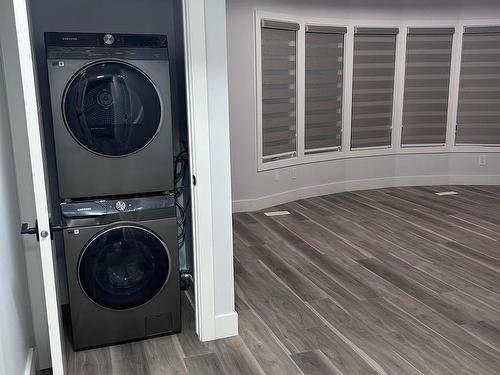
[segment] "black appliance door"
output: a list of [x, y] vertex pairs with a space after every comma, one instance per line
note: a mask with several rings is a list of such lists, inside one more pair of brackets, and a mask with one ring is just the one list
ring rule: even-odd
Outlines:
[[128, 64], [114, 61], [96, 63], [85, 67], [74, 76], [66, 89], [62, 108], [66, 125], [73, 138], [81, 145], [90, 151], [100, 155], [114, 157], [125, 156], [138, 151], [147, 146], [153, 139], [158, 132], [161, 121], [161, 102], [157, 91], [150, 79], [138, 69]]
[[137, 226], [120, 226], [101, 232], [89, 241], [82, 253], [78, 267], [78, 275], [81, 287], [88, 297], [97, 304], [110, 309], [119, 310], [129, 309], [143, 305], [156, 296], [164, 286], [169, 276], [170, 269], [169, 252], [165, 243], [152, 232], [145, 228]]

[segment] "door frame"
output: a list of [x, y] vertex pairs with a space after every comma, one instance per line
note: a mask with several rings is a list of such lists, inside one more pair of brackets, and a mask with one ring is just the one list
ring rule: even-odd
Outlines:
[[9, 73], [19, 76], [23, 99], [22, 106], [26, 129], [27, 141], [29, 149], [29, 166], [23, 166], [31, 169], [34, 199], [35, 215], [38, 225], [37, 232], [43, 278], [43, 286], [45, 298], [45, 308], [47, 315], [51, 360], [54, 375], [65, 375], [65, 354], [63, 348], [62, 319], [57, 287], [55, 254], [50, 233], [49, 209], [45, 171], [43, 145], [41, 133], [41, 107], [39, 106], [38, 87], [32, 40], [31, 39], [30, 16], [27, 0], [12, 0], [8, 16], [13, 18], [12, 31], [13, 38], [17, 38], [17, 49], [19, 61], [19, 71]]
[[208, 79], [207, 70], [205, 12], [205, 0], [183, 0], [184, 34], [188, 123], [191, 177], [195, 179], [191, 183], [193, 228], [193, 247], [196, 330], [201, 341], [209, 341], [216, 338], [215, 307], [214, 263], [212, 201], [211, 193], [212, 189], [209, 135]]

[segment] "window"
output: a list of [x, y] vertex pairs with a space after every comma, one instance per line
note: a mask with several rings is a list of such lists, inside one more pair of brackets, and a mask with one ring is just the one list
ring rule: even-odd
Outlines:
[[405, 81], [402, 130], [402, 146], [442, 144], [446, 144], [447, 117], [453, 32], [454, 28], [409, 28], [407, 38]]
[[348, 29], [340, 27], [319, 26], [307, 25], [305, 36], [305, 154], [312, 154], [331, 151], [341, 150], [342, 127], [343, 83], [344, 35]]
[[297, 125], [296, 104], [297, 92], [296, 57], [297, 53], [296, 44], [298, 24], [267, 20], [261, 20], [261, 48], [262, 82], [262, 162], [266, 162], [296, 157], [297, 145]]
[[[291, 16], [284, 19], [274, 19], [271, 13], [257, 12], [256, 25], [257, 51], [258, 171], [354, 156], [428, 152], [431, 145], [433, 152], [450, 151], [444, 147], [452, 135], [449, 131], [452, 119], [448, 115], [457, 108], [455, 140], [457, 145], [500, 146], [500, 26], [477, 26], [464, 28], [461, 65], [458, 73], [459, 46], [454, 46], [455, 27], [444, 27], [440, 24], [408, 28], [402, 44], [398, 42], [399, 27], [378, 26], [362, 27], [348, 27], [309, 22], [306, 16]], [[450, 82], [456, 95], [450, 96]]]
[[500, 145], [500, 27], [465, 27], [463, 41], [461, 71], [456, 136], [456, 144], [489, 145]]
[[374, 147], [391, 147], [391, 141], [394, 81], [396, 38], [399, 29], [393, 28], [357, 28], [354, 38], [353, 84], [351, 135], [351, 149]]

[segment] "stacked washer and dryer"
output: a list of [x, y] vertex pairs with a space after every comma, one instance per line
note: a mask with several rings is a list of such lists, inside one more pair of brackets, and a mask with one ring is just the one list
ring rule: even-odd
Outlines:
[[63, 218], [63, 233], [74, 349], [81, 349], [180, 331], [181, 327], [180, 310], [179, 262], [177, 244], [177, 226], [174, 188], [174, 170], [169, 70], [169, 56], [166, 36], [81, 33], [47, 33], [45, 37], [51, 100], [61, 213]]

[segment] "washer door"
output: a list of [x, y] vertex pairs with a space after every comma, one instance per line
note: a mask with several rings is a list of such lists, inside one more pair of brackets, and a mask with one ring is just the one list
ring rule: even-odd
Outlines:
[[158, 132], [161, 122], [161, 102], [157, 91], [150, 79], [143, 72], [128, 64], [114, 61], [97, 63], [86, 67], [79, 71], [71, 80], [66, 90], [63, 101], [63, 112], [66, 125], [73, 138], [81, 145], [90, 151], [101, 155], [114, 157], [127, 155], [139, 151], [150, 143]]
[[167, 246], [157, 235], [145, 228], [136, 226], [120, 226], [101, 232], [91, 239], [82, 252], [78, 267], [78, 275], [80, 283], [82, 289], [90, 299], [99, 305], [110, 309], [119, 310], [129, 309], [143, 305], [156, 296], [164, 286], [169, 276], [170, 269], [169, 252]]

